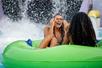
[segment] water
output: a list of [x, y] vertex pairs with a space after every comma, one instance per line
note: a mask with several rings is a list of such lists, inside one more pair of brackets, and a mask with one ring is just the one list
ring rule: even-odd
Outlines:
[[[3, 18], [0, 19], [0, 68], [3, 68], [3, 64], [1, 63], [2, 61], [1, 62], [2, 58], [2, 55], [1, 55], [3, 52], [3, 51], [8, 44], [17, 40], [25, 40], [30, 39], [35, 40], [42, 39], [43, 37], [43, 27], [46, 25], [41, 24], [42, 22], [46, 22], [44, 21], [48, 20], [47, 17], [44, 16], [52, 17], [51, 14], [53, 15], [57, 14], [54, 12], [58, 11], [58, 13], [60, 8], [59, 6], [59, 10], [57, 6], [56, 6], [58, 3], [54, 0], [55, 4], [54, 3], [55, 7], [54, 11], [52, 14], [50, 9], [53, 9], [48, 7], [52, 7], [51, 3], [48, 4], [50, 5], [46, 7], [43, 3], [45, 0], [41, 0], [39, 1], [35, 3], [33, 1], [34, 0], [0, 0], [0, 14], [1, 12], [0, 16]], [[32, 8], [32, 4], [33, 5], [35, 4], [35, 6], [38, 5], [38, 6], [34, 8], [36, 9], [32, 9], [34, 6]], [[2, 1], [3, 9], [2, 11], [1, 1]], [[37, 25], [38, 21], [39, 20], [41, 23], [38, 24]], [[33, 21], [31, 21], [31, 19], [36, 19]], [[6, 16], [4, 16], [3, 12], [4, 12]], [[37, 17], [37, 15], [40, 16], [42, 17], [38, 17]], [[36, 4], [38, 3], [40, 3], [42, 4]], [[41, 1], [43, 2], [41, 3], [40, 1]], [[60, 6], [60, 1], [59, 3]], [[40, 18], [44, 18], [42, 19]], [[42, 21], [40, 20], [44, 20]], [[43, 8], [40, 8], [41, 7]], [[10, 10], [7, 10], [8, 9]], [[44, 10], [41, 10], [42, 9]], [[50, 10], [47, 10], [48, 9]], [[38, 18], [35, 18], [36, 17]], [[13, 20], [15, 21], [12, 21]]]
[[4, 68], [3, 64], [0, 63], [0, 68]]
[[[43, 29], [44, 25], [43, 24], [39, 24], [33, 23], [28, 20], [24, 20], [17, 22], [13, 22], [8, 19], [4, 19], [6, 20], [1, 20], [0, 23], [1, 24], [3, 25], [0, 25], [0, 29], [2, 33], [1, 32], [0, 39], [0, 56], [2, 54], [4, 49], [8, 44], [17, 40], [26, 40], [30, 38], [30, 39], [34, 40], [38, 40], [43, 38]], [[0, 68], [2, 68], [1, 59], [0, 60]]]
[[[78, 7], [78, 4], [81, 4], [81, 1], [83, 0], [79, 0], [75, 1], [77, 0], [50, 0], [52, 2], [50, 4], [50, 2], [46, 4], [46, 3], [44, 4], [49, 6], [42, 6], [44, 5], [43, 2], [46, 1], [46, 2], [49, 1], [49, 0], [39, 0], [36, 3], [33, 2], [34, 0], [11, 0], [14, 1], [12, 5], [10, 4], [13, 2], [6, 2], [7, 4], [5, 6], [5, 11], [4, 9], [5, 15], [4, 15], [2, 10], [1, 9], [1, 0], [0, 1], [0, 17], [3, 17], [0, 20], [0, 68], [3, 68], [3, 64], [1, 62], [2, 58], [1, 53], [2, 55], [3, 51], [8, 44], [14, 41], [19, 40], [26, 40], [30, 38], [30, 39], [35, 40], [42, 39], [43, 37], [43, 29], [45, 25], [41, 23], [47, 23], [52, 17], [58, 13], [60, 13], [64, 18], [68, 20], [68, 18], [72, 17], [71, 13], [72, 15], [75, 11], [76, 13], [80, 7], [80, 5]], [[99, 31], [99, 38], [102, 37], [102, 28], [100, 28]], [[33, 6], [35, 4], [35, 5], [39, 3], [42, 3], [36, 7]], [[16, 22], [17, 21], [12, 21], [12, 19], [15, 20], [19, 20]], [[7, 8], [9, 8], [9, 11], [6, 11]], [[8, 0], [2, 0], [4, 2]], [[69, 16], [66, 14], [70, 14]], [[7, 1], [12, 1], [10, 0], [9, 0]], [[77, 6], [76, 4], [74, 3], [77, 3]], [[34, 21], [31, 20], [34, 19]], [[80, 2], [76, 2], [78, 1], [79, 1]], [[13, 8], [10, 7], [12, 6]], [[34, 9], [32, 8], [34, 7]], [[36, 15], [36, 19], [35, 17]], [[39, 24], [38, 22], [39, 20]], [[38, 0], [35, 0], [36, 1]], [[18, 7], [15, 7], [16, 6]], [[73, 7], [75, 8], [72, 8]], [[44, 10], [41, 10], [42, 9]], [[71, 12], [72, 11], [74, 12]]]
[[3, 64], [1, 62], [2, 58], [1, 51], [0, 52], [0, 68], [4, 68]]

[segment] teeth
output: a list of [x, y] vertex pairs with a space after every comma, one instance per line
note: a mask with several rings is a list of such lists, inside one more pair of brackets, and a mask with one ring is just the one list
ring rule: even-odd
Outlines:
[[61, 24], [57, 24], [57, 27], [61, 27]]

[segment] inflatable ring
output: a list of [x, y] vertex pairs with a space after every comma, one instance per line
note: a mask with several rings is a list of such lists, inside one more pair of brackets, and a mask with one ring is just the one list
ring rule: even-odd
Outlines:
[[3, 53], [3, 63], [5, 67], [6, 68], [102, 68], [102, 48], [96, 47], [79, 46], [77, 45], [62, 45], [50, 48], [42, 49], [40, 49], [38, 48], [40, 41], [33, 41], [32, 44], [33, 44], [32, 47], [28, 45], [25, 41], [17, 41], [15, 42], [14, 42], [8, 45], [5, 49]]

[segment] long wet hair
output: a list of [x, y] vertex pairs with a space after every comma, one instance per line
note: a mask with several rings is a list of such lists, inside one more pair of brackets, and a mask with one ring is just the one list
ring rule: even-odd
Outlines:
[[87, 14], [84, 13], [84, 12], [80, 12], [75, 15], [74, 16], [72, 19], [71, 24], [69, 30], [69, 35], [70, 33], [72, 43], [76, 45], [80, 45], [91, 46], [96, 46], [96, 37], [94, 29], [91, 21]]

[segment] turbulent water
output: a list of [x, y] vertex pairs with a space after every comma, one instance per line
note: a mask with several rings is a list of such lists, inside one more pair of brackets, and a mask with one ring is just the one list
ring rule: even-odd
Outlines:
[[[49, 23], [50, 19], [54, 16], [59, 13], [61, 15], [67, 20], [71, 20], [74, 14], [78, 12], [80, 8], [82, 1], [83, 0], [0, 0], [0, 54], [2, 53], [5, 47], [10, 43], [17, 40], [25, 40], [30, 39], [35, 40], [44, 38], [43, 37], [43, 27], [46, 25], [43, 25]], [[0, 56], [0, 68], [2, 68], [3, 67], [1, 63], [1, 55]], [[101, 28], [100, 31], [101, 33]]]
[[[50, 19], [54, 16], [59, 13], [61, 15], [66, 19], [69, 20], [71, 19], [73, 15], [73, 13], [76, 13], [77, 10], [77, 13], [80, 8], [82, 0], [77, 0], [79, 1], [73, 0], [68, 0], [70, 1], [64, 0], [0, 0], [0, 64], [0, 68], [3, 68], [3, 65], [1, 63], [2, 58], [1, 57], [3, 55], [1, 55], [5, 47], [10, 43], [17, 40], [25, 40], [30, 39], [35, 40], [44, 38], [43, 37], [43, 27], [46, 25], [43, 25], [49, 23]], [[73, 9], [70, 7], [75, 7], [78, 9]], [[72, 15], [68, 15], [71, 14], [72, 14]], [[73, 10], [74, 12], [72, 12]], [[70, 10], [67, 10], [68, 9]], [[42, 24], [43, 23], [45, 24]]]
[[65, 19], [70, 20], [71, 20], [73, 15], [79, 11], [82, 1], [83, 0], [1, 0], [3, 9], [5, 15], [9, 17], [11, 19], [15, 21], [16, 19], [17, 21], [25, 17], [30, 18], [28, 19], [32, 20], [37, 23], [48, 23], [51, 18], [55, 15], [59, 13], [60, 14], [63, 16], [64, 16]]
[[1, 31], [0, 36], [0, 68], [4, 67], [3, 66], [1, 63], [2, 57], [2, 55], [1, 55], [3, 52], [6, 46], [12, 42], [16, 41], [17, 40], [28, 40], [29, 39], [34, 40], [38, 40], [43, 38], [43, 29], [44, 25], [43, 24], [39, 24], [33, 23], [28, 20], [25, 19], [18, 22], [14, 22], [10, 21], [7, 17], [5, 20], [1, 20], [0, 23], [1, 24], [0, 27], [0, 33]]
[[[27, 40], [29, 38], [34, 39], [32, 40], [36, 39], [40, 39], [43, 38], [43, 26], [45, 26], [41, 23], [48, 23], [53, 16], [59, 13], [60, 14], [65, 18], [65, 19], [70, 20], [75, 13], [79, 11], [82, 1], [83, 0], [76, 0], [78, 1], [74, 0], [2, 0], [0, 1], [2, 9], [2, 10], [4, 14], [3, 16], [5, 16], [1, 19], [0, 24], [0, 50], [2, 51], [5, 44], [6, 46], [8, 43], [13, 41], [22, 39]], [[72, 8], [73, 7], [75, 8]], [[6, 41], [6, 44], [5, 43]]]

